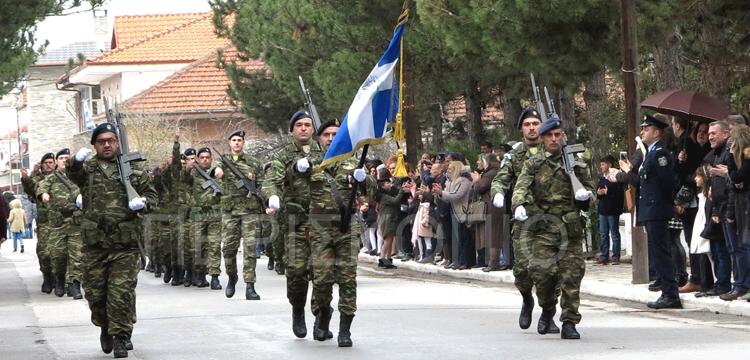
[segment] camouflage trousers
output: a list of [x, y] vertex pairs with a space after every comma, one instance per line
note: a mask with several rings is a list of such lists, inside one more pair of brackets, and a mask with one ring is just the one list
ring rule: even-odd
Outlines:
[[91, 319], [93, 324], [99, 327], [107, 327], [109, 334], [116, 336], [123, 336], [130, 337], [136, 317], [135, 306], [136, 296], [135, 291], [139, 269], [140, 254], [138, 249], [116, 250], [102, 248], [98, 246], [85, 246], [82, 251], [83, 257], [83, 280], [82, 284], [91, 313]]
[[218, 212], [216, 213], [201, 211], [200, 208], [195, 208], [191, 213], [192, 240], [194, 239], [193, 247], [195, 256], [193, 260], [193, 270], [202, 273], [207, 273], [211, 275], [220, 275], [221, 253], [221, 216]]
[[[285, 250], [283, 260], [286, 267], [286, 273], [287, 297], [290, 303], [294, 307], [304, 307], [306, 302], [309, 285], [312, 275], [310, 259], [311, 259], [311, 250], [308, 229], [308, 216], [305, 214], [293, 214], [285, 213], [279, 218], [280, 226], [280, 237], [283, 241]], [[314, 288], [311, 300], [311, 310], [313, 314], [317, 314], [319, 308], [315, 295]]]
[[228, 275], [234, 275], [238, 274], [237, 255], [241, 241], [243, 245], [243, 276], [244, 282], [254, 283], [256, 280], [256, 264], [257, 260], [256, 251], [256, 223], [260, 214], [245, 214], [239, 215], [224, 213], [222, 217], [223, 256], [225, 264], [225, 270]]
[[512, 270], [515, 279], [514, 282], [520, 293], [532, 293], [534, 284], [529, 273], [528, 268], [529, 250], [526, 244], [528, 239], [521, 236], [521, 229], [524, 223], [515, 222], [512, 229], [511, 234], [512, 241], [514, 252], [514, 262]]
[[352, 221], [349, 232], [342, 234], [340, 230], [340, 214], [310, 214], [310, 233], [312, 241], [313, 283], [313, 296], [320, 308], [330, 307], [333, 296], [333, 283], [338, 284], [339, 292], [339, 300], [338, 309], [341, 314], [353, 316], [357, 309], [356, 302], [357, 285], [356, 278], [360, 228], [356, 221]]
[[190, 209], [182, 209], [180, 213], [177, 226], [178, 230], [178, 256], [181, 255], [182, 260], [182, 264], [185, 270], [191, 270], [194, 268], [196, 255], [195, 239], [193, 229], [192, 220], [190, 217]]
[[[273, 255], [273, 259], [277, 262], [283, 262], [286, 253], [285, 248], [285, 239], [283, 231], [278, 231], [270, 233], [270, 241], [266, 243], [266, 247], [271, 249], [269, 257]], [[277, 218], [282, 219], [286, 216], [286, 212], [281, 212]], [[283, 221], [280, 222], [283, 223]]]
[[36, 252], [38, 259], [41, 273], [52, 273], [51, 255], [50, 257], [49, 245], [50, 224], [47, 222], [38, 223], [37, 236]]
[[177, 232], [175, 228], [176, 224], [175, 215], [166, 213], [151, 213], [146, 216], [144, 223], [145, 245], [144, 249], [151, 262], [157, 265], [166, 265], [168, 266], [172, 264], [172, 247], [176, 242]]
[[530, 256], [528, 260], [528, 271], [536, 287], [539, 306], [543, 309], [555, 308], [559, 296], [562, 312], [560, 318], [562, 322], [569, 321], [579, 323], [582, 317], [578, 311], [580, 303], [580, 285], [585, 272], [585, 265], [582, 247], [581, 221], [574, 221], [570, 223], [563, 223], [558, 216], [546, 215], [551, 218], [556, 218], [557, 221], [545, 222], [546, 227], [536, 227], [529, 235], [530, 241], [528, 245]]
[[81, 261], [81, 252], [82, 244], [81, 231], [79, 225], [74, 224], [72, 218], [67, 218], [59, 227], [50, 227], [49, 231], [48, 244], [51, 260], [52, 272], [58, 275], [65, 274], [66, 282], [71, 284], [74, 280], [81, 282], [82, 278]]

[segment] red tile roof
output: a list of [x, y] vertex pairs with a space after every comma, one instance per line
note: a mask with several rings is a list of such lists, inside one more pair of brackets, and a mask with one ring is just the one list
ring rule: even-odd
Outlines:
[[[459, 97], [450, 101], [444, 106], [443, 110], [448, 121], [453, 121], [467, 116], [468, 109], [466, 107], [465, 101], [463, 97]], [[499, 105], [491, 104], [487, 104], [482, 110], [482, 122], [493, 122], [500, 121], [505, 117], [502, 109]]]
[[206, 15], [206, 13], [185, 13], [181, 14], [167, 14], [116, 16], [114, 22], [114, 28], [112, 38], [111, 49], [126, 46], [146, 38], [163, 32], [167, 30], [200, 18]]
[[[226, 90], [230, 82], [224, 70], [216, 67], [216, 61], [217, 53], [209, 53], [209, 54], [185, 68], [173, 74], [157, 84], [126, 101], [123, 105], [128, 111], [156, 113], [193, 112], [199, 112], [225, 110], [232, 110], [236, 108], [230, 102]], [[252, 60], [245, 65], [248, 70], [262, 71], [267, 68], [262, 61]], [[237, 50], [230, 46], [226, 46], [223, 53], [224, 59], [237, 59]]]
[[[207, 54], [223, 47], [229, 43], [228, 39], [216, 37], [212, 20], [212, 14], [209, 12], [190, 17], [180, 17], [166, 21], [161, 20], [170, 16], [159, 16], [141, 17], [142, 30], [137, 30], [134, 35], [126, 32], [133, 29], [133, 24], [120, 24], [120, 32], [115, 38], [118, 42], [117, 47], [93, 59], [86, 61], [86, 65], [135, 64], [172, 63], [192, 62]], [[186, 20], [178, 24], [178, 19]], [[155, 29], [161, 26], [161, 32]], [[137, 38], [144, 35], [147, 37]], [[135, 19], [128, 19], [127, 22]], [[124, 40], [119, 40], [121, 36]]]

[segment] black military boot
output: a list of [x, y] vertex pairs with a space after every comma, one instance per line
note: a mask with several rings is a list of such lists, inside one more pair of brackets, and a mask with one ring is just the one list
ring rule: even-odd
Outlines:
[[560, 333], [560, 329], [556, 324], [554, 320], [555, 319], [550, 319], [547, 332], [549, 334], [558, 334]]
[[318, 313], [317, 318], [316, 325], [313, 330], [313, 335], [314, 339], [320, 341], [324, 341], [329, 339], [328, 335], [330, 322], [332, 314], [332, 308], [328, 307], [326, 308], [321, 308]]
[[43, 273], [43, 282], [41, 286], [41, 291], [44, 293], [48, 294], [52, 292], [54, 285], [54, 279], [51, 273], [47, 272]]
[[274, 259], [271, 257], [269, 257], [268, 262], [267, 269], [270, 270], [274, 270], [275, 266], [274, 265]]
[[112, 352], [113, 348], [113, 338], [112, 336], [108, 334], [108, 328], [104, 327], [102, 327], [100, 331], [100, 343], [102, 351], [106, 354], [108, 354]]
[[160, 278], [162, 275], [163, 268], [161, 264], [155, 264], [154, 269], [154, 277], [156, 278]]
[[82, 299], [83, 295], [82, 297], [80, 286], [80, 282], [76, 280], [74, 280], [70, 287], [70, 293], [74, 300], [77, 300]]
[[182, 285], [184, 280], [183, 278], [184, 272], [181, 266], [177, 265], [173, 266], [172, 271], [173, 277], [171, 283], [172, 286], [177, 286]]
[[532, 314], [534, 306], [534, 299], [531, 293], [522, 293], [523, 301], [521, 312], [519, 318], [519, 325], [521, 329], [527, 329], [530, 327], [532, 319]]
[[191, 269], [187, 270], [184, 277], [184, 281], [183, 285], [186, 287], [190, 287], [193, 283], [194, 279], [193, 275], [193, 271], [194, 270]]
[[246, 285], [246, 292], [245, 294], [246, 300], [260, 300], [260, 296], [257, 293], [254, 287], [254, 283], [252, 282], [247, 282]]
[[213, 290], [221, 290], [222, 288], [222, 286], [219, 279], [219, 275], [214, 275], [210, 276], [212, 277], [210, 284], [210, 288]]
[[275, 263], [275, 270], [278, 275], [284, 275], [285, 273], [285, 265], [282, 260]]
[[129, 337], [126, 341], [126, 348], [128, 351], [132, 351], [134, 348], [132, 341]]
[[[319, 327], [318, 326], [320, 317], [320, 313], [318, 311], [318, 313], [313, 315], [315, 315], [314, 329]], [[326, 334], [326, 338], [330, 339], [333, 338], [333, 334], [332, 333], [329, 328], [329, 330]], [[329, 310], [332, 315], [333, 312], [333, 308], [329, 306]]]
[[72, 285], [72, 283], [66, 283], [64, 288], [65, 294], [68, 297], [72, 297], [71, 289]]
[[229, 298], [233, 297], [235, 293], [235, 286], [238, 280], [238, 275], [236, 274], [229, 274], [229, 279], [226, 290], [225, 291], [225, 295], [228, 299]]
[[209, 284], [206, 279], [206, 273], [203, 271], [202, 271], [198, 273], [197, 278], [197, 282], [196, 286], [200, 288], [208, 287], [210, 285]]
[[122, 336], [115, 336], [114, 341], [113, 352], [114, 358], [124, 358], [128, 357], [128, 351], [126, 346], [127, 340], [127, 338]]
[[538, 321], [538, 325], [537, 329], [538, 333], [543, 335], [549, 333], [549, 325], [552, 321], [555, 313], [554, 307], [552, 310], [543, 310], [543, 311]]
[[573, 322], [569, 321], [564, 321], [561, 333], [561, 338], [564, 339], [580, 339], [580, 335], [576, 329], [575, 325]]
[[306, 325], [305, 320], [304, 307], [293, 307], [293, 317], [292, 330], [296, 337], [301, 338], [306, 337], [307, 333]]
[[163, 281], [165, 284], [170, 282], [172, 280], [173, 274], [171, 265], [165, 265], [165, 268], [163, 276]]
[[353, 320], [354, 315], [348, 315], [340, 314], [340, 323], [338, 337], [338, 347], [352, 347], [353, 343], [352, 343], [350, 330], [351, 324]]
[[55, 274], [55, 280], [54, 293], [57, 297], [61, 297], [65, 295], [65, 278], [63, 273], [63, 275], [59, 275]]

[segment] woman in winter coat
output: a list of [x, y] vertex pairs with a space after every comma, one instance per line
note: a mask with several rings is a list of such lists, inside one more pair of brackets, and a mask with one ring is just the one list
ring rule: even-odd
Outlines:
[[21, 201], [19, 199], [15, 199], [10, 202], [11, 211], [7, 219], [13, 239], [13, 252], [16, 252], [20, 241], [20, 252], [24, 254], [23, 234], [26, 224], [25, 214], [23, 208]]
[[[492, 181], [499, 171], [500, 165], [495, 154], [483, 154], [480, 156], [481, 168], [481, 175], [474, 181], [473, 188], [477, 198], [481, 200], [486, 204], [486, 216], [485, 221], [478, 223], [475, 227], [475, 240], [478, 259], [477, 264], [481, 264], [485, 265], [483, 271], [487, 272], [492, 271], [496, 271], [500, 269], [499, 264], [500, 250], [503, 246], [504, 238], [503, 239], [504, 227], [507, 222], [505, 218], [506, 216], [504, 209], [492, 206], [491, 191], [491, 185]], [[485, 264], [486, 249], [489, 249], [489, 256]]]
[[468, 268], [468, 259], [467, 248], [470, 248], [468, 229], [465, 225], [467, 215], [469, 196], [473, 181], [461, 175], [464, 170], [464, 164], [459, 161], [452, 161], [448, 167], [448, 182], [446, 182], [446, 188], [442, 189], [439, 184], [433, 184], [433, 192], [436, 196], [449, 203], [451, 207], [452, 231], [452, 244], [458, 247], [458, 256], [451, 265], [446, 266], [447, 268], [463, 270]]

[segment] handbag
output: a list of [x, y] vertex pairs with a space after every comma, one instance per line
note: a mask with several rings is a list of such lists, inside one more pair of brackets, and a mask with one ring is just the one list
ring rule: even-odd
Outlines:
[[632, 213], [634, 209], [635, 205], [635, 193], [634, 189], [632, 185], [627, 185], [625, 192], [624, 190], [625, 204], [625, 212]]
[[468, 208], [467, 215], [466, 225], [470, 226], [484, 222], [486, 217], [487, 208], [487, 204], [482, 200], [478, 200], [471, 203]]

